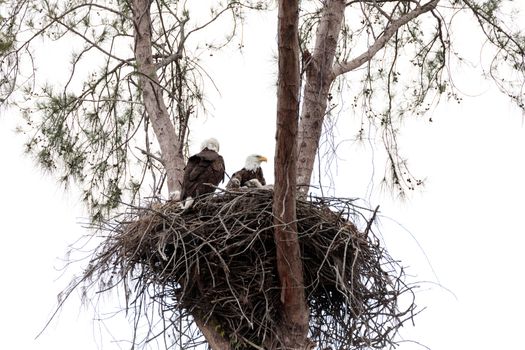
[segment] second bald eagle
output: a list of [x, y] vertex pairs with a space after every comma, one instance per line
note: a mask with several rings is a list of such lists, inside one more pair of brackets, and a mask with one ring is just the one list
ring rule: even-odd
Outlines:
[[234, 173], [231, 178], [226, 187], [227, 189], [231, 189], [238, 188], [243, 186], [252, 187], [263, 187], [266, 183], [261, 166], [261, 162], [268, 161], [266, 157], [259, 155], [253, 154], [246, 158], [245, 166], [240, 170]]

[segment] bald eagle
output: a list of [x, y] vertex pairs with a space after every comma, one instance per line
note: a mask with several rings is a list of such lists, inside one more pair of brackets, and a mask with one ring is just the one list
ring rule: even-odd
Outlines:
[[184, 202], [181, 208], [188, 209], [193, 203], [194, 199], [198, 196], [214, 192], [215, 188], [209, 184], [216, 186], [224, 180], [225, 167], [223, 157], [218, 154], [219, 148], [219, 144], [216, 139], [212, 138], [206, 140], [202, 143], [200, 152], [190, 157], [185, 168], [182, 185], [181, 198]]
[[253, 187], [263, 187], [266, 183], [263, 173], [262, 169], [260, 166], [262, 161], [267, 161], [266, 157], [259, 155], [254, 154], [247, 157], [244, 168], [234, 173], [231, 178], [226, 187], [226, 188], [231, 189], [238, 188], [242, 186]]

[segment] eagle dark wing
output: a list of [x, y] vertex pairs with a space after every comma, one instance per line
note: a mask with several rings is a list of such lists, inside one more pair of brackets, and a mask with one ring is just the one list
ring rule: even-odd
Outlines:
[[[266, 184], [263, 174], [262, 170], [259, 166], [256, 171], [248, 170], [244, 168], [234, 173], [226, 187], [229, 188], [236, 188], [240, 186], [246, 186], [248, 181], [253, 179], [257, 179], [263, 186]], [[234, 179], [238, 180], [239, 186], [235, 183]]]
[[257, 168], [255, 176], [263, 186], [267, 184], [266, 183], [263, 173], [262, 168], [258, 167], [260, 168]]
[[188, 197], [194, 198], [200, 195], [213, 192], [215, 189], [206, 183], [217, 186], [224, 178], [225, 167], [223, 158], [215, 151], [204, 149], [203, 151], [190, 157], [186, 166], [183, 179], [181, 198], [184, 199]]
[[208, 182], [216, 186], [224, 180], [225, 170], [225, 166], [224, 161], [222, 156], [217, 153], [213, 151], [207, 151], [211, 155], [207, 158], [211, 163], [211, 168], [209, 174]]

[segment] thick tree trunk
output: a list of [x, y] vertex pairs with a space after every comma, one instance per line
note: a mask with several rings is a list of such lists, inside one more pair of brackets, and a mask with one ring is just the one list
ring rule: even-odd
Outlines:
[[326, 4], [317, 31], [314, 52], [306, 64], [306, 79], [303, 94], [303, 102], [299, 129], [298, 140], [299, 153], [298, 158], [297, 180], [301, 193], [306, 194], [311, 181], [311, 177], [322, 131], [323, 120], [325, 115], [330, 87], [333, 81], [332, 70], [335, 54], [345, 10], [345, 0], [329, 0]]
[[174, 126], [171, 120], [163, 98], [162, 89], [159, 84], [152, 56], [152, 37], [150, 9], [150, 0], [133, 0], [133, 16], [135, 31], [135, 46], [134, 50], [139, 78], [139, 82], [145, 108], [160, 146], [162, 157], [167, 174], [167, 183], [169, 192], [180, 191], [184, 168], [184, 161]]
[[[167, 183], [169, 192], [180, 191], [184, 168], [184, 161], [180, 144], [176, 141], [178, 140], [175, 128], [171, 120], [163, 98], [162, 89], [159, 84], [152, 56], [152, 37], [150, 9], [151, 4], [150, 0], [133, 0], [133, 17], [135, 29], [135, 48], [134, 48], [140, 87], [142, 91], [143, 102], [161, 149], [163, 162], [167, 173]], [[227, 350], [231, 348], [229, 342], [216, 332], [214, 328], [206, 324], [196, 316], [194, 320], [202, 332], [211, 348], [215, 350]]]
[[194, 316], [195, 323], [199, 328], [207, 341], [211, 349], [216, 350], [230, 350], [231, 346], [229, 340], [223, 337], [216, 331], [214, 327], [212, 327], [205, 323], [201, 319]]
[[278, 47], [279, 57], [277, 121], [275, 162], [275, 177], [273, 211], [275, 218], [275, 239], [277, 250], [277, 267], [282, 290], [281, 299], [283, 310], [282, 324], [279, 330], [280, 346], [289, 349], [303, 349], [307, 342], [307, 335], [309, 314], [305, 299], [303, 279], [303, 269], [297, 233], [296, 214], [296, 185], [297, 135], [299, 104], [300, 76], [298, 30], [298, 0], [279, 0], [278, 37]]
[[323, 121], [325, 116], [330, 86], [336, 77], [356, 69], [372, 59], [378, 51], [385, 47], [387, 43], [400, 28], [421, 14], [435, 9], [440, 0], [431, 0], [424, 4], [416, 6], [413, 10], [395, 19], [391, 20], [383, 32], [369, 48], [359, 55], [350, 60], [334, 64], [335, 53], [346, 6], [344, 0], [328, 0], [324, 6], [323, 13], [317, 31], [314, 51], [306, 68], [306, 79], [303, 93], [304, 97], [299, 128], [298, 141], [299, 152], [298, 159], [297, 179], [302, 195], [306, 194], [311, 181], [311, 177], [322, 131]]

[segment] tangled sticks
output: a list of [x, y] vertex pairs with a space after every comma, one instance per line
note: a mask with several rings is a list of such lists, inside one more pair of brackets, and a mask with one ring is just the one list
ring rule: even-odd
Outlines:
[[[280, 289], [275, 260], [275, 246], [273, 234], [272, 191], [255, 189], [241, 192], [226, 192], [206, 197], [195, 203], [191, 210], [182, 212], [176, 203], [168, 202], [156, 208], [134, 208], [125, 219], [114, 226], [84, 275], [84, 280], [108, 281], [108, 277], [118, 275], [120, 283], [126, 283], [126, 296], [130, 303], [144, 310], [146, 305], [158, 307], [161, 315], [171, 314], [163, 331], [181, 324], [182, 319], [191, 323], [190, 313], [212, 326], [236, 348], [263, 348], [280, 322]], [[375, 213], [356, 207], [350, 199], [312, 197], [307, 200], [298, 200], [297, 207], [298, 230], [304, 269], [305, 290], [310, 311], [310, 338], [317, 343], [318, 349], [333, 348], [343, 349], [382, 348], [395, 344], [394, 339], [398, 329], [405, 321], [412, 319], [415, 306], [412, 297], [404, 307], [400, 307], [399, 298], [405, 294], [412, 296], [412, 287], [405, 285], [403, 269], [388, 255], [370, 229]], [[179, 330], [173, 333], [179, 343], [184, 336], [186, 347], [194, 343], [200, 335]], [[367, 225], [361, 233], [353, 223], [361, 218]], [[119, 283], [105, 283], [106, 290], [115, 287]], [[373, 218], [368, 222], [362, 212]]]

